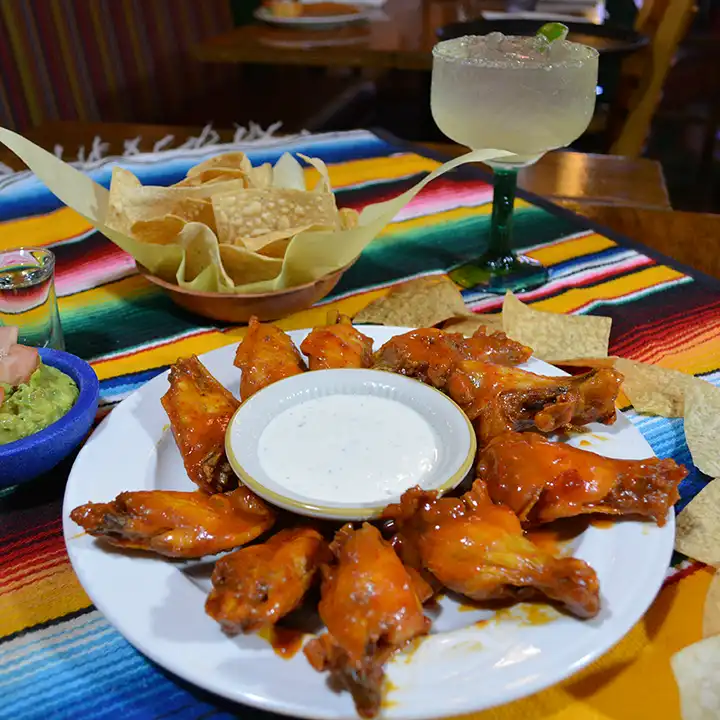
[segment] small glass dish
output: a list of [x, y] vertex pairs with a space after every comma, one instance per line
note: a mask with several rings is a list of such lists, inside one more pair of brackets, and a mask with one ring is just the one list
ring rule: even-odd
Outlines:
[[53, 252], [45, 248], [22, 247], [14, 249], [0, 251], [0, 326], [9, 325], [19, 327], [19, 343], [40, 348], [51, 348], [64, 351], [64, 341], [55, 288], [55, 271], [56, 259]]

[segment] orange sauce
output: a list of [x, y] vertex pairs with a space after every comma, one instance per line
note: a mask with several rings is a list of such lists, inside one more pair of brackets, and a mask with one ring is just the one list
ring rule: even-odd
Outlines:
[[482, 608], [472, 604], [463, 604], [465, 603], [457, 605], [457, 610], [460, 612], [473, 612], [477, 611]]
[[388, 699], [388, 694], [398, 689], [396, 685], [386, 678], [383, 683], [382, 694], [381, 709], [388, 709], [397, 706], [398, 702], [394, 700]]
[[612, 518], [599, 516], [591, 517], [590, 524], [597, 529], [607, 529], [613, 526], [614, 522]]
[[559, 617], [559, 613], [549, 606], [538, 605], [526, 603], [518, 606], [514, 609], [512, 616], [519, 619], [523, 625], [535, 626], [544, 625], [554, 621]]
[[269, 643], [277, 655], [285, 659], [290, 659], [296, 655], [302, 647], [305, 634], [301, 631], [290, 628], [272, 626], [269, 628], [264, 628], [258, 631], [258, 635], [269, 642]]
[[607, 441], [609, 438], [607, 436], [599, 435], [594, 433], [590, 436], [598, 440], [603, 441]]
[[580, 441], [579, 444], [582, 447], [592, 447], [592, 443], [589, 441], [584, 439]]

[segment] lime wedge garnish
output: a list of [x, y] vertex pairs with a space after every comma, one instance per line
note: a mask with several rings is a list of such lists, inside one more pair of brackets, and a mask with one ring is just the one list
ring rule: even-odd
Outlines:
[[543, 25], [537, 32], [537, 36], [541, 36], [549, 43], [559, 40], [562, 41], [567, 37], [569, 30], [567, 26], [561, 23], [555, 22], [550, 22]]

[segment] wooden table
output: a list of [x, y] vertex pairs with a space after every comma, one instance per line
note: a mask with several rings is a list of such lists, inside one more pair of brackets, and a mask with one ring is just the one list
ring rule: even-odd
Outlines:
[[444, 25], [477, 17], [483, 9], [503, 10], [505, 6], [504, 0], [388, 0], [381, 10], [379, 19], [332, 29], [307, 31], [295, 29], [278, 28], [263, 24], [246, 25], [205, 41], [194, 48], [195, 57], [204, 62], [227, 63], [253, 63], [283, 65], [293, 64], [310, 66], [413, 70], [428, 70], [431, 66], [431, 49], [437, 41], [436, 30]]
[[[522, 171], [519, 184], [527, 190], [556, 202], [609, 228], [641, 242], [686, 264], [720, 278], [720, 215], [675, 212], [671, 209], [660, 165], [655, 161], [566, 152], [553, 152], [546, 155], [535, 165]], [[181, 143], [189, 137], [199, 135], [201, 128], [134, 124], [86, 123], [51, 123], [27, 133], [28, 138], [51, 150], [56, 143], [66, 148], [66, 158], [76, 155], [78, 146], [90, 147], [95, 136], [108, 143], [108, 154], [122, 154], [124, 140], [140, 137], [138, 148], [143, 151], [152, 150], [154, 144], [169, 134], [175, 137], [170, 147]], [[427, 144], [428, 149], [448, 156], [460, 154], [466, 150], [460, 146]], [[0, 150], [0, 161], [18, 169], [24, 166], [12, 153]], [[232, 140], [233, 130], [218, 131], [222, 141]]]

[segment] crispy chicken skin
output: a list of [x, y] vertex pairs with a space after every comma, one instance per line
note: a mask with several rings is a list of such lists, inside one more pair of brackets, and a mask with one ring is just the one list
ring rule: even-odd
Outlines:
[[228, 462], [225, 452], [225, 434], [227, 426], [239, 404], [236, 398], [214, 378], [196, 356], [180, 359], [171, 367], [169, 377], [170, 388], [160, 400], [168, 416], [174, 437], [181, 454], [188, 475], [193, 482], [208, 493], [223, 492], [237, 487], [238, 481]]
[[552, 443], [536, 433], [507, 433], [492, 440], [479, 456], [477, 473], [487, 484], [491, 498], [510, 507], [524, 523], [538, 524], [586, 513], [600, 513], [616, 515], [632, 514], [653, 519], [660, 525], [664, 525], [668, 509], [679, 499], [678, 486], [688, 471], [670, 459], [624, 460], [610, 459], [566, 444]]
[[248, 543], [272, 527], [275, 521], [275, 513], [265, 503], [243, 486], [226, 493], [210, 495], [201, 492], [147, 491], [123, 492], [113, 501], [108, 503], [88, 503], [73, 509], [70, 517], [91, 535], [106, 540], [109, 544], [124, 548], [149, 551], [172, 558], [197, 558], [233, 549]]
[[305, 653], [312, 666], [319, 671], [329, 670], [334, 687], [351, 691], [358, 713], [363, 717], [373, 717], [379, 712], [384, 674], [383, 665], [395, 651], [429, 630], [430, 620], [423, 615], [422, 606], [412, 579], [390, 544], [385, 541], [374, 526], [366, 523], [356, 530], [347, 524], [338, 532], [331, 546], [335, 561], [322, 567], [323, 577], [319, 607], [320, 615], [328, 631], [305, 646]]
[[393, 520], [398, 533], [405, 542], [416, 546], [423, 565], [447, 588], [477, 601], [505, 599], [527, 599], [541, 595], [559, 602], [579, 618], [592, 618], [599, 610], [599, 587], [596, 573], [584, 562], [575, 558], [557, 558], [534, 544], [524, 535], [520, 522], [509, 507], [493, 504], [482, 481], [476, 481], [471, 490], [460, 498], [438, 498], [437, 493], [424, 491], [417, 486], [404, 493], [400, 503], [388, 506], [383, 515]]
[[305, 364], [299, 352], [288, 335], [276, 326], [268, 323], [260, 323], [256, 317], [252, 317], [249, 322], [249, 326], [247, 334], [237, 349], [234, 365], [241, 370], [240, 397], [244, 401], [263, 388], [277, 381], [306, 371]]
[[523, 370], [477, 361], [465, 361], [458, 365], [449, 377], [445, 390], [474, 422], [481, 447], [492, 438], [504, 432], [537, 429], [545, 433], [593, 422], [612, 424], [616, 418], [615, 402], [624, 376], [610, 368], [594, 369], [584, 375], [553, 377], [541, 376]]
[[300, 346], [301, 351], [308, 357], [309, 370], [349, 368], [369, 368], [372, 364], [372, 352], [373, 340], [356, 329], [348, 317], [333, 311], [328, 314], [327, 325], [314, 328]]
[[274, 624], [298, 606], [316, 578], [321, 563], [329, 561], [331, 556], [327, 542], [318, 531], [310, 527], [283, 529], [264, 543], [243, 548], [223, 557], [216, 563], [212, 578], [213, 588], [206, 601], [206, 612], [219, 622], [227, 634], [249, 633]]
[[418, 329], [392, 338], [379, 349], [375, 356], [375, 368], [400, 373], [417, 379], [441, 389], [445, 386], [451, 373], [459, 362], [466, 360], [473, 360], [489, 362], [510, 366], [525, 362], [532, 355], [532, 349], [510, 339], [502, 332], [487, 333], [485, 328], [481, 326], [471, 338], [467, 338], [460, 333], [454, 333], [432, 328]]

